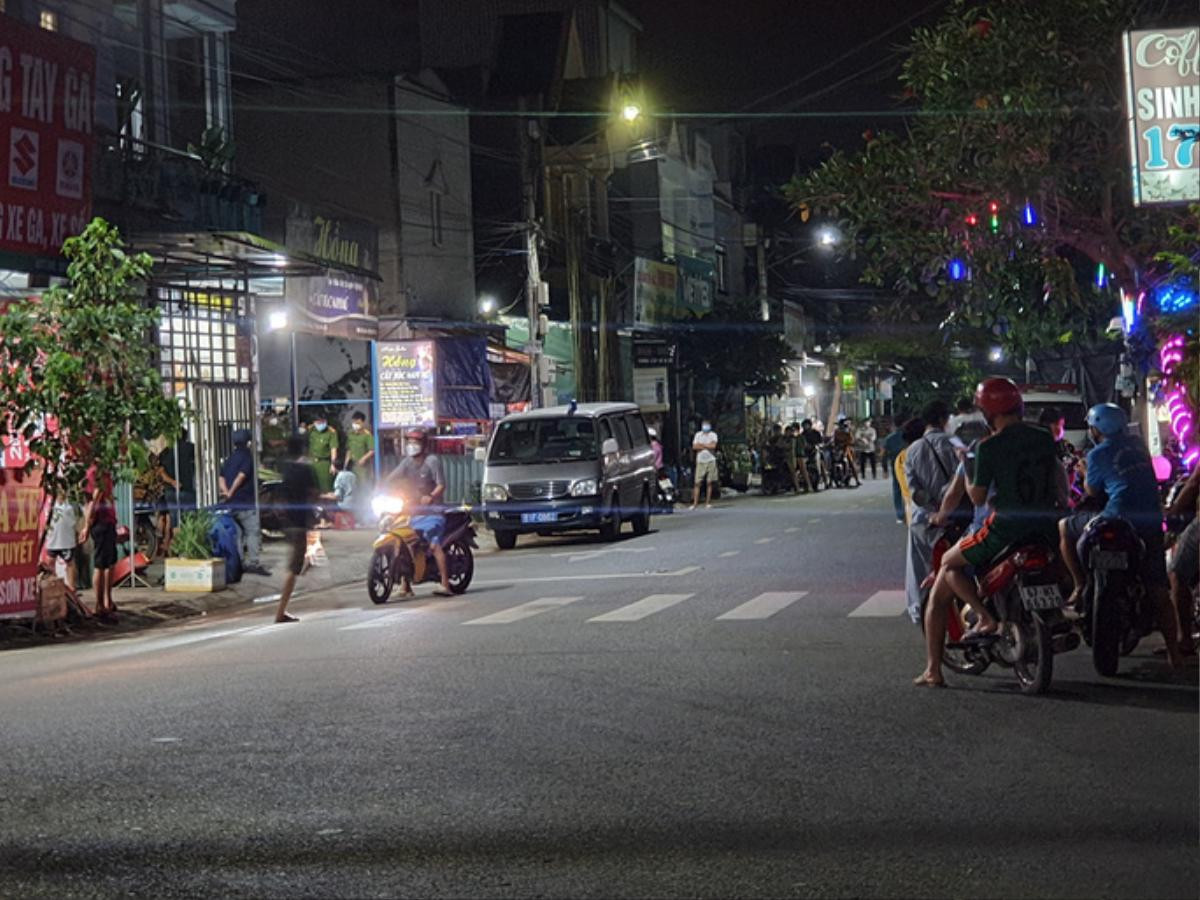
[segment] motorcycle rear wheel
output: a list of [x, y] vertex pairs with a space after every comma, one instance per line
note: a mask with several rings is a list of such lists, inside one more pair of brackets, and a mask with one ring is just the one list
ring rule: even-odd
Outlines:
[[374, 551], [369, 567], [368, 582], [368, 592], [372, 602], [378, 605], [386, 603], [390, 596], [394, 585], [393, 568], [393, 559], [391, 553], [383, 549]]
[[1022, 693], [1028, 695], [1040, 695], [1048, 689], [1053, 675], [1054, 649], [1050, 629], [1036, 614], [1029, 614], [1027, 618], [1011, 626], [1020, 629], [1023, 648], [1022, 656], [1012, 665]]
[[463, 542], [456, 542], [445, 547], [445, 555], [449, 571], [447, 580], [452, 592], [456, 594], [462, 594], [467, 590], [473, 577], [474, 566], [473, 553], [469, 545]]
[[1114, 577], [1104, 571], [1094, 571], [1092, 575], [1092, 657], [1095, 670], [1100, 676], [1111, 677], [1117, 674], [1121, 652], [1122, 637], [1120, 599], [1127, 587], [1119, 576]]

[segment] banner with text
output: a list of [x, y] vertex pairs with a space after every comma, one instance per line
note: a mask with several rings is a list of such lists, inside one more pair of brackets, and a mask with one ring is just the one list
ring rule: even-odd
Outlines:
[[652, 325], [675, 321], [678, 316], [678, 277], [675, 265], [638, 257], [635, 260], [635, 290], [634, 295], [635, 323], [639, 325]]
[[1124, 56], [1133, 198], [1136, 205], [1195, 202], [1200, 201], [1200, 25], [1182, 28], [1129, 31], [1124, 34]]
[[42, 495], [38, 473], [21, 475], [16, 470], [0, 467], [0, 618], [32, 617], [37, 611], [37, 558], [40, 534]]
[[[297, 318], [297, 330], [321, 335], [365, 339], [373, 339], [378, 331], [375, 311], [377, 284], [374, 279], [332, 268], [322, 276], [288, 278], [285, 290], [290, 307], [301, 312]], [[333, 264], [374, 272], [378, 264], [378, 230], [368, 223], [310, 212], [307, 207], [295, 204], [287, 217], [285, 243], [289, 249], [301, 251]]]
[[95, 49], [47, 30], [22, 25], [9, 15], [0, 16], [0, 150], [7, 165], [0, 181], [0, 250], [40, 256], [57, 256], [65, 239], [82, 231], [90, 217], [95, 68]]
[[432, 427], [436, 422], [435, 342], [427, 341], [390, 341], [376, 343], [376, 391], [377, 429], [394, 429], [416, 426]]

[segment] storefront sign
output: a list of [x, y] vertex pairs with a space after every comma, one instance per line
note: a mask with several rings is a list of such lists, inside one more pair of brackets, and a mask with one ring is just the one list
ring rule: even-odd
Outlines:
[[397, 341], [393, 342], [379, 342], [376, 346], [376, 400], [378, 429], [395, 429], [418, 425], [429, 427], [435, 425], [435, 345], [433, 341]]
[[1136, 205], [1195, 202], [1200, 200], [1200, 27], [1131, 31], [1124, 34], [1124, 54], [1133, 198]]
[[715, 265], [711, 261], [695, 257], [680, 255], [677, 260], [680, 282], [680, 305], [683, 311], [701, 317], [711, 311], [712, 307], [715, 279]]
[[34, 615], [37, 608], [37, 556], [39, 547], [42, 495], [38, 474], [25, 475], [19, 481], [17, 471], [0, 467], [0, 618], [27, 617]]
[[677, 302], [678, 286], [677, 270], [674, 265], [639, 257], [635, 259], [635, 323], [639, 325], [651, 325], [675, 321], [678, 314]]
[[670, 409], [667, 368], [636, 368], [633, 373], [633, 399], [643, 412], [664, 412]]
[[655, 368], [669, 366], [674, 363], [674, 345], [658, 340], [643, 340], [639, 339], [634, 341], [633, 350], [633, 367], [638, 368]]
[[95, 49], [43, 29], [27, 27], [8, 15], [0, 17], [0, 153], [6, 165], [0, 180], [0, 250], [43, 256], [57, 255], [65, 239], [82, 231], [90, 216], [95, 68]]
[[[288, 279], [286, 294], [290, 306], [301, 313], [296, 318], [297, 330], [323, 335], [365, 339], [374, 339], [378, 330], [374, 313], [377, 285], [376, 280], [331, 268], [325, 275]], [[287, 219], [286, 242], [289, 249], [301, 251], [336, 266], [360, 269], [373, 272], [377, 269], [378, 231], [368, 223], [311, 213], [306, 207], [295, 205]]]
[[857, 376], [855, 372], [847, 370], [842, 372], [840, 376], [843, 391], [852, 391], [856, 390], [858, 385]]

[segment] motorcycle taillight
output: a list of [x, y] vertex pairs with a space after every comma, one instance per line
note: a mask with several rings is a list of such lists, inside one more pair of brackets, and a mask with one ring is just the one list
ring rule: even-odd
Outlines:
[[1013, 565], [1022, 571], [1039, 570], [1049, 565], [1051, 557], [1048, 550], [1038, 547], [1022, 549], [1011, 557]]

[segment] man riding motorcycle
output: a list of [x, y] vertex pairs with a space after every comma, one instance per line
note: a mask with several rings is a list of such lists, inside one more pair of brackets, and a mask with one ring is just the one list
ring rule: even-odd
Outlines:
[[941, 671], [947, 620], [956, 596], [971, 607], [977, 617], [976, 629], [963, 640], [983, 639], [997, 632], [1000, 625], [981, 602], [977, 584], [965, 571], [968, 566], [984, 568], [1008, 545], [1037, 538], [1052, 546], [1055, 537], [1056, 507], [1065, 506], [1065, 476], [1057, 461], [1053, 439], [1045, 429], [1022, 421], [1024, 404], [1018, 386], [1007, 378], [989, 378], [980, 384], [975, 395], [976, 406], [982, 411], [993, 434], [979, 442], [974, 470], [966, 489], [971, 502], [978, 507], [990, 501], [993, 510], [979, 530], [962, 539], [945, 553], [927, 606], [925, 627], [927, 658], [925, 670], [913, 681], [917, 686], [943, 686], [944, 682]]
[[[383, 488], [398, 491], [409, 505], [415, 503], [419, 508], [410, 520], [411, 527], [429, 544], [437, 564], [440, 577], [440, 586], [434, 593], [439, 596], [450, 596], [452, 592], [449, 584], [447, 561], [441, 542], [445, 527], [445, 517], [436, 511], [436, 505], [444, 494], [445, 484], [440, 461], [437, 456], [429, 453], [429, 438], [425, 428], [410, 428], [405, 434], [404, 458], [385, 480]], [[402, 595], [412, 595], [412, 587], [406, 580], [401, 586]]]
[[[1083, 468], [1087, 495], [1095, 497], [1105, 495], [1108, 501], [1099, 515], [1126, 520], [1135, 528], [1145, 547], [1140, 574], [1147, 591], [1151, 592], [1166, 643], [1168, 659], [1174, 668], [1183, 664], [1177, 641], [1175, 618], [1170, 602], [1162, 528], [1163, 516], [1156, 477], [1148, 450], [1140, 439], [1127, 433], [1128, 417], [1119, 406], [1111, 403], [1094, 405], [1086, 415], [1090, 436], [1095, 445], [1088, 454]], [[1083, 597], [1086, 581], [1076, 549], [1087, 525], [1097, 514], [1089, 511], [1076, 513], [1061, 520], [1059, 524], [1061, 554], [1074, 582], [1074, 590], [1067, 602], [1068, 608], [1077, 608]]]

